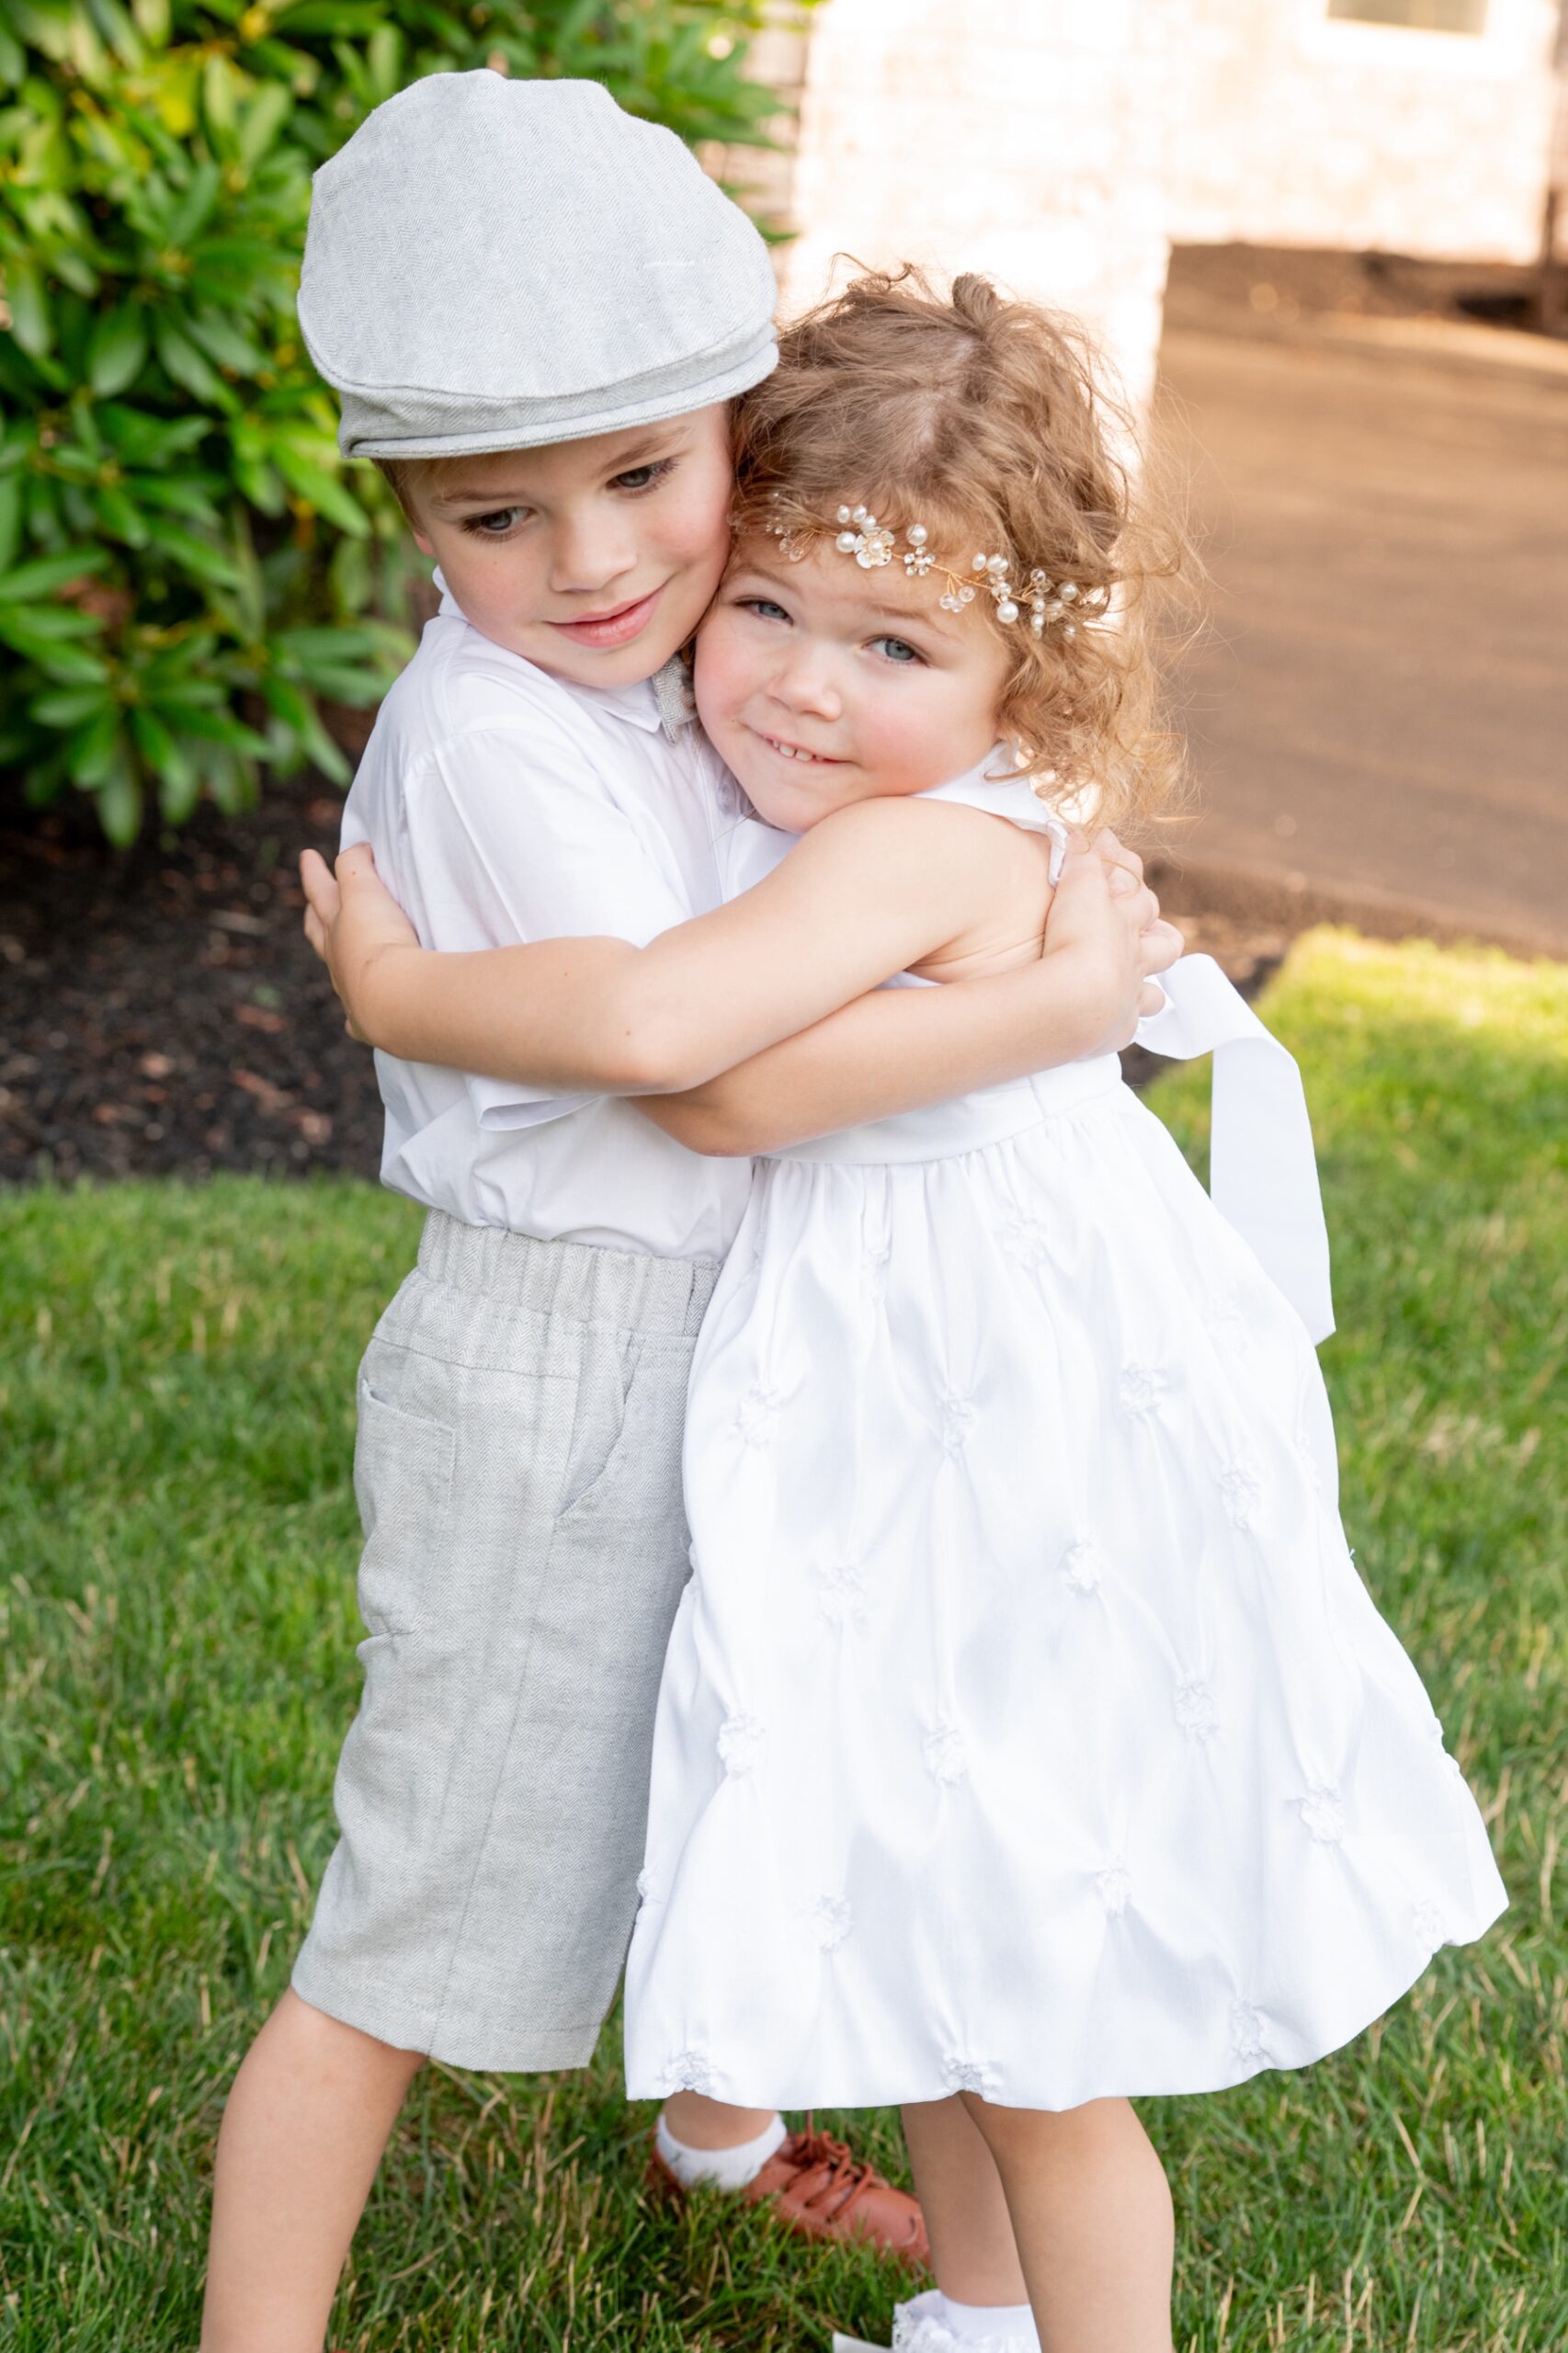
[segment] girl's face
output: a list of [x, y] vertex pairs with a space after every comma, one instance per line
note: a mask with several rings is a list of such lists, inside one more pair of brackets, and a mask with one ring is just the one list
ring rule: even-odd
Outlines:
[[713, 592], [732, 547], [728, 521], [733, 470], [728, 408], [722, 404], [673, 420], [540, 449], [453, 460], [415, 487], [417, 544], [438, 562], [450, 592], [471, 624], [491, 641], [576, 685], [619, 687], [649, 677], [689, 638]]
[[782, 554], [776, 540], [760, 534], [739, 546], [698, 636], [695, 683], [698, 709], [708, 735], [766, 821], [783, 830], [801, 834], [828, 813], [858, 800], [918, 793], [949, 780], [982, 760], [998, 741], [997, 707], [1010, 664], [1006, 646], [977, 602], [956, 615], [940, 609], [938, 585], [907, 577], [898, 562], [869, 572], [823, 540], [797, 562]]

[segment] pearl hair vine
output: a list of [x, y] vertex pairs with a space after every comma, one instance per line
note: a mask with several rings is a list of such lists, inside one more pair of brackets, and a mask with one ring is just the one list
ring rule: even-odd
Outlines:
[[[916, 521], [906, 528], [901, 559], [906, 577], [923, 580], [935, 570], [948, 585], [937, 601], [942, 609], [957, 613], [973, 602], [982, 588], [991, 597], [998, 620], [1009, 625], [1025, 620], [1036, 637], [1058, 624], [1064, 640], [1076, 637], [1079, 618], [1092, 618], [1107, 607], [1109, 593], [1103, 587], [1085, 589], [1072, 580], [1052, 581], [1042, 568], [1031, 568], [1024, 584], [1014, 584], [1012, 559], [1004, 553], [976, 553], [968, 578], [956, 574], [931, 553], [927, 527]], [[867, 571], [889, 566], [898, 553], [896, 531], [880, 522], [865, 505], [840, 505], [836, 511], [836, 530], [814, 521], [769, 520], [765, 529], [780, 540], [781, 551], [791, 561], [800, 561], [814, 540], [831, 537], [835, 550]]]

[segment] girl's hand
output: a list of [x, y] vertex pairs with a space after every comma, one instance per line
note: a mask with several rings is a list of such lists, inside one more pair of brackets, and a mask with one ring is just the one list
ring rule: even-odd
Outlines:
[[339, 855], [334, 873], [313, 849], [302, 853], [299, 870], [307, 902], [303, 926], [309, 944], [328, 968], [335, 990], [344, 1008], [348, 1033], [363, 1042], [375, 1043], [373, 976], [377, 966], [396, 952], [418, 949], [417, 934], [376, 873], [373, 855], [368, 845], [359, 845]]
[[1070, 846], [1047, 918], [1043, 953], [1069, 957], [1081, 991], [1086, 1056], [1120, 1049], [1132, 1040], [1139, 1019], [1160, 1010], [1165, 999], [1153, 976], [1170, 968], [1183, 951], [1182, 934], [1161, 917], [1156, 896], [1142, 881], [1142, 861], [1108, 832], [1090, 841], [1077, 835]]

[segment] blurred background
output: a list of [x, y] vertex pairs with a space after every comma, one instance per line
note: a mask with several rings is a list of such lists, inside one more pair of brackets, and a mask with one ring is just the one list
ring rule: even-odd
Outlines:
[[368, 468], [338, 469], [330, 405], [300, 348], [291, 306], [312, 169], [392, 90], [434, 69], [590, 74], [686, 137], [775, 236], [784, 309], [814, 300], [843, 259], [974, 267], [1085, 315], [1187, 495], [1210, 579], [1208, 630], [1177, 681], [1198, 793], [1191, 820], [1150, 848], [1173, 908], [1249, 983], [1308, 921], [1568, 949], [1568, 40], [1560, 0], [11, 0], [0, 26], [0, 269], [4, 274], [0, 462], [0, 1173], [375, 1165], [376, 1106], [366, 1063], [338, 1040], [296, 939], [293, 854], [326, 841], [379, 694], [412, 643], [426, 583], [384, 487]]
[[[292, 303], [313, 170], [383, 97], [433, 70], [589, 75], [689, 141], [773, 235], [786, 309], [819, 295], [840, 256], [981, 268], [1086, 315], [1189, 506], [1208, 573], [1208, 624], [1176, 680], [1197, 788], [1192, 815], [1149, 847], [1166, 904], [1262, 1005], [1306, 1078], [1333, 1243], [1338, 1333], [1323, 1352], [1340, 1438], [1343, 1506], [1361, 1574], [1420, 1668], [1498, 1847], [1512, 1908], [1480, 1947], [1444, 1954], [1391, 2017], [1319, 2068], [1147, 2110], [1176, 2195], [1181, 2353], [1549, 2353], [1568, 2344], [1562, 1927], [1553, 1874], [1567, 1846], [1568, 1592], [1568, 145], [1560, 0], [0, 0], [0, 2347], [26, 2353], [180, 2353], [196, 2342], [213, 2139], [237, 2058], [284, 1984], [332, 1838], [332, 1764], [356, 1700], [354, 1363], [415, 1248], [413, 1206], [379, 1188], [376, 1087], [300, 934], [297, 850], [335, 846], [345, 784], [429, 593], [379, 476], [337, 463], [332, 407], [301, 353]], [[657, 2211], [641, 2196], [646, 2118], [625, 2108], [611, 2029], [589, 2074], [520, 2082], [426, 2071], [398, 2128], [327, 2338], [345, 2353], [807, 2353], [838, 2325], [882, 2343], [897, 2280], [865, 2252], [781, 2253], [764, 2219], [710, 2200]], [[1201, 1066], [1158, 1078], [1153, 1101], [1201, 1167], [1210, 1083]], [[900, 2171], [894, 2117], [855, 2119], [858, 2149]]]

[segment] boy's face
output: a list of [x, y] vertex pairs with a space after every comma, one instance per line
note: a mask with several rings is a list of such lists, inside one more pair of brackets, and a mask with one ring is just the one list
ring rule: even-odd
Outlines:
[[689, 638], [713, 594], [730, 551], [729, 511], [733, 481], [728, 409], [722, 404], [665, 422], [533, 449], [454, 460], [414, 474], [409, 488], [417, 545], [438, 562], [448, 586], [468, 620], [485, 638], [580, 686], [619, 686], [650, 677]]
[[1006, 642], [976, 608], [948, 615], [931, 582], [908, 579], [899, 565], [867, 572], [826, 543], [793, 562], [766, 535], [742, 543], [698, 639], [695, 682], [697, 706], [708, 735], [766, 821], [797, 834], [854, 801], [926, 791], [965, 772], [991, 752], [998, 734], [997, 710], [1011, 661]]

